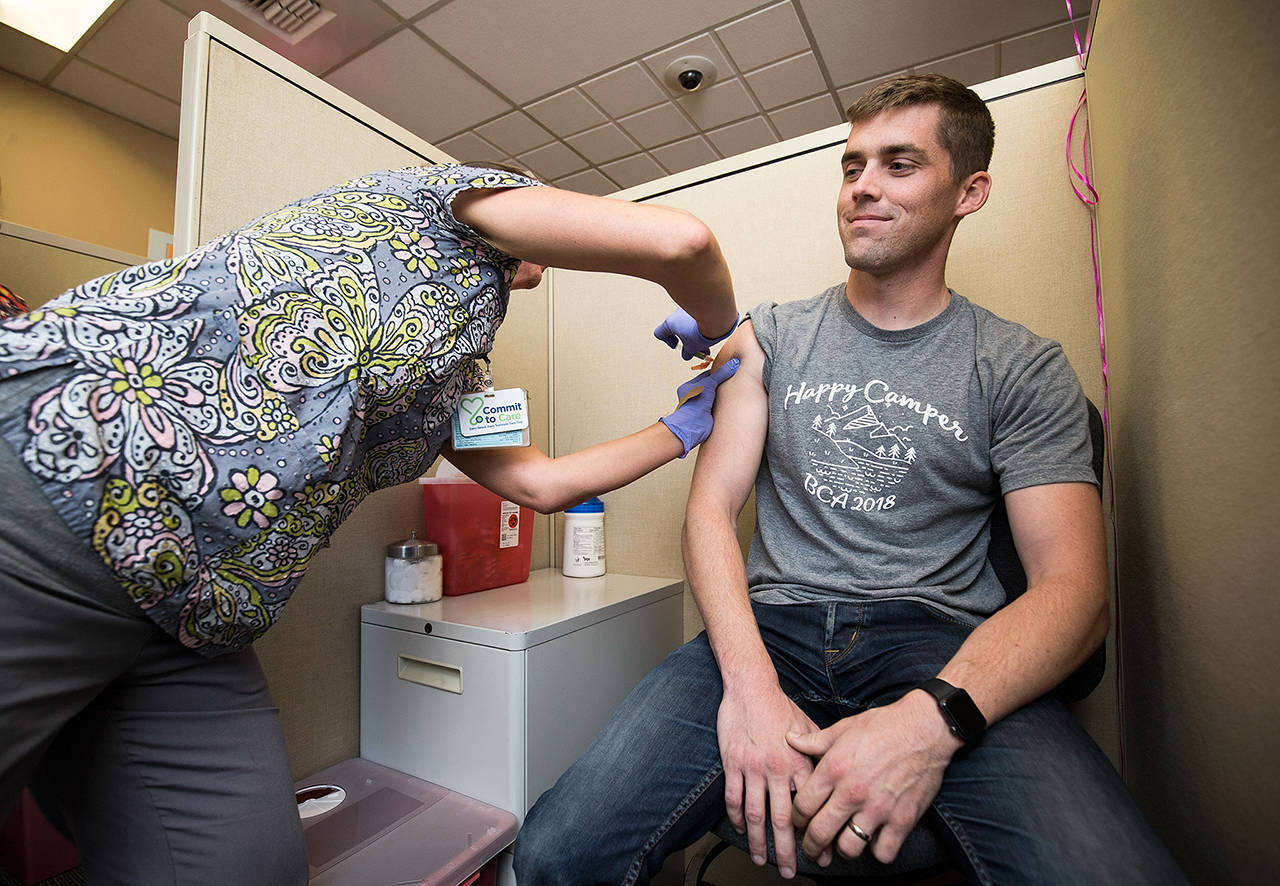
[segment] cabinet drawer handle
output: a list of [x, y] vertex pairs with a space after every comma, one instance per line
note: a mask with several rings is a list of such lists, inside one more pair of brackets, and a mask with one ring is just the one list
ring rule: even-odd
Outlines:
[[400, 679], [458, 694], [463, 693], [462, 672], [461, 667], [422, 659], [400, 654], [398, 658], [398, 675]]

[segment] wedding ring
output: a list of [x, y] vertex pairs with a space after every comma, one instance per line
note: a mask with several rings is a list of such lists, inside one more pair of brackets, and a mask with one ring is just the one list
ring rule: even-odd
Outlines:
[[868, 844], [872, 841], [872, 836], [859, 827], [851, 818], [845, 826], [857, 837]]

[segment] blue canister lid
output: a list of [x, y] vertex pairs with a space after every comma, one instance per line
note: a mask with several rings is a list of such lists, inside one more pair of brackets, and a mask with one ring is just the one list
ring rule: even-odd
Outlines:
[[593, 497], [573, 507], [566, 509], [563, 513], [602, 513], [604, 509], [604, 503], [597, 497]]

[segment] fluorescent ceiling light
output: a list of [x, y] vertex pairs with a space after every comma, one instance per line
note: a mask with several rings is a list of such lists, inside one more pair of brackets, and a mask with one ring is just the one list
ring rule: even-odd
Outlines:
[[113, 0], [0, 0], [0, 22], [66, 52], [70, 50], [87, 30], [96, 22]]

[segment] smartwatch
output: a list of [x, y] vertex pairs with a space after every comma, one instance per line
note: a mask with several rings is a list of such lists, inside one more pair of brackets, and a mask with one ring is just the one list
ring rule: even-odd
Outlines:
[[975, 747], [979, 742], [986, 729], [987, 724], [985, 718], [965, 690], [955, 687], [940, 678], [931, 678], [918, 686], [936, 699], [939, 709], [951, 732], [961, 740], [966, 748]]

